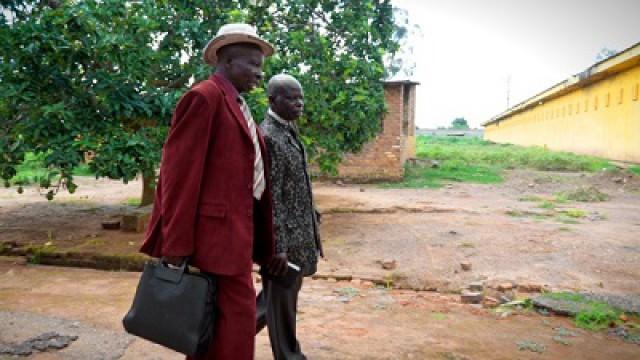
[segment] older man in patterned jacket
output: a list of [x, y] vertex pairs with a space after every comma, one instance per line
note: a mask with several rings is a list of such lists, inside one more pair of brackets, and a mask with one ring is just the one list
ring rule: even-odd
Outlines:
[[[304, 276], [309, 276], [316, 272], [318, 256], [323, 256], [319, 234], [318, 216], [314, 205], [310, 179], [307, 167], [306, 151], [301, 141], [295, 121], [302, 113], [304, 105], [304, 94], [300, 83], [290, 75], [281, 74], [273, 77], [268, 84], [269, 109], [265, 119], [261, 126], [270, 158], [270, 173], [276, 244], [276, 255], [266, 269], [262, 269], [263, 279], [263, 289], [257, 299], [257, 333], [267, 324], [273, 353], [275, 360], [306, 359], [302, 352], [296, 337], [296, 315], [298, 295]], [[294, 269], [300, 267], [300, 272]]]

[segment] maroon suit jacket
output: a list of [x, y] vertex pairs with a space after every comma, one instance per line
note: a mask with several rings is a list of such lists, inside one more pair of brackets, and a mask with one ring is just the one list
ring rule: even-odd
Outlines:
[[[197, 84], [181, 98], [174, 113], [169, 134], [165, 143], [153, 210], [141, 252], [154, 257], [167, 256], [191, 256], [191, 264], [206, 272], [228, 275], [234, 275], [251, 272], [252, 260], [260, 264], [266, 264], [274, 255], [274, 239], [271, 196], [268, 182], [260, 201], [254, 206], [253, 189], [253, 168], [255, 152], [247, 124], [237, 101], [238, 94], [229, 81], [218, 75], [212, 75], [209, 79]], [[258, 136], [265, 165], [265, 179], [269, 179], [268, 173], [268, 157], [263, 137], [258, 130]]]

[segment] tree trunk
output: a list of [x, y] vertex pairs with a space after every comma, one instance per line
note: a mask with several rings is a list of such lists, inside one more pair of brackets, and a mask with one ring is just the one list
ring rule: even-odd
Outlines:
[[154, 202], [155, 190], [155, 176], [147, 176], [142, 174], [143, 185], [142, 194], [140, 205], [141, 207], [152, 204]]

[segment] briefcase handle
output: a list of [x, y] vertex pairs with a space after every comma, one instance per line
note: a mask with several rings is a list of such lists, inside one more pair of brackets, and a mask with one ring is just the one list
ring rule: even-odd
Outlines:
[[164, 256], [160, 260], [160, 266], [156, 268], [155, 275], [157, 278], [174, 283], [179, 283], [181, 280], [184, 273], [188, 271], [188, 267], [189, 257], [185, 258], [181, 265], [177, 267], [169, 265], [164, 259]]

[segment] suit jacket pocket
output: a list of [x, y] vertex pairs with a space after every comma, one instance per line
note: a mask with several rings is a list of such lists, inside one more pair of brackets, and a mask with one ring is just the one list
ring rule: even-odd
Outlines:
[[213, 255], [219, 256], [227, 252], [229, 230], [230, 226], [229, 221], [230, 214], [227, 214], [228, 210], [226, 204], [200, 204], [198, 220], [196, 227], [196, 236], [198, 243], [196, 246], [198, 251], [202, 252], [205, 257], [210, 257]]
[[199, 214], [202, 216], [209, 217], [222, 218], [226, 217], [227, 209], [226, 204], [201, 204], [199, 208]]

